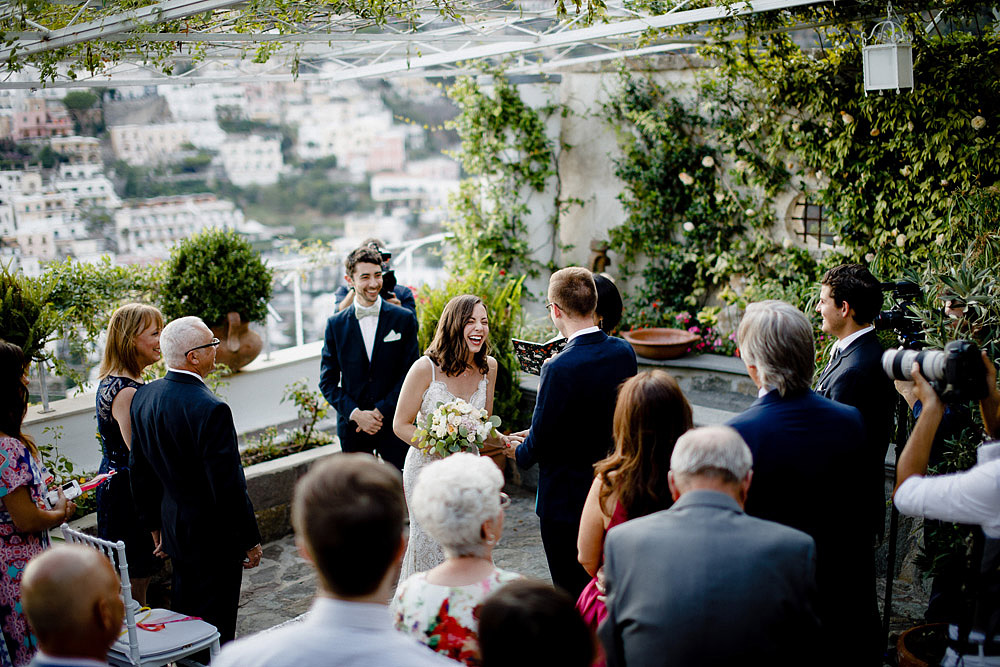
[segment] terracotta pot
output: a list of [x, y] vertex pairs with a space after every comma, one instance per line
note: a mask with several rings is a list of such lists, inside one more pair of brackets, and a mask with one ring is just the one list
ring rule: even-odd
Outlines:
[[216, 361], [221, 364], [226, 364], [231, 370], [236, 371], [248, 364], [256, 358], [262, 350], [263, 342], [259, 334], [250, 329], [248, 322], [243, 322], [238, 312], [230, 312], [227, 316], [227, 321], [221, 325], [211, 327], [214, 335], [222, 341], [217, 350]]
[[897, 642], [897, 659], [899, 667], [927, 667], [939, 664], [946, 648], [947, 624], [943, 623], [932, 623], [913, 627], [903, 632]]
[[673, 359], [684, 355], [692, 344], [698, 341], [700, 337], [684, 330], [668, 328], [648, 328], [635, 330], [621, 334], [625, 340], [631, 344], [637, 355], [650, 359]]

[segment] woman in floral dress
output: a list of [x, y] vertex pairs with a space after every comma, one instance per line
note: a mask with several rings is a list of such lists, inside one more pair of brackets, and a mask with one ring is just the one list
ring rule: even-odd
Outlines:
[[477, 608], [488, 595], [508, 582], [519, 579], [521, 575], [496, 568], [492, 559], [493, 549], [499, 540], [503, 525], [503, 507], [509, 500], [501, 491], [504, 477], [490, 459], [466, 453], [458, 453], [426, 466], [417, 482], [411, 501], [411, 510], [426, 532], [440, 544], [445, 554], [445, 561], [431, 570], [414, 574], [399, 585], [392, 603], [396, 628], [449, 658], [475, 667], [481, 664], [477, 630]]
[[48, 545], [47, 530], [69, 520], [77, 506], [65, 498], [60, 489], [58, 501], [49, 510], [44, 498], [50, 477], [41, 463], [38, 451], [30, 437], [21, 430], [28, 403], [27, 378], [27, 362], [20, 347], [0, 340], [0, 498], [2, 502], [0, 509], [0, 623], [4, 640], [0, 645], [0, 665], [27, 665], [36, 651], [36, 644], [20, 606], [20, 582], [26, 563]]

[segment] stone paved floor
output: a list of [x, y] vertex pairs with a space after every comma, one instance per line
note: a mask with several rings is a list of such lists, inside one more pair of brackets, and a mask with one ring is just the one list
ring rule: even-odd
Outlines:
[[[244, 574], [237, 630], [238, 637], [251, 634], [294, 618], [308, 610], [316, 589], [316, 579], [312, 567], [298, 554], [292, 535], [265, 545], [261, 566]], [[537, 517], [534, 512], [534, 493], [509, 484], [507, 490], [513, 502], [505, 511], [504, 537], [494, 552], [494, 559], [498, 567], [550, 582], [539, 531]]]
[[[311, 566], [298, 555], [292, 535], [265, 546], [261, 565], [244, 576], [237, 632], [238, 636], [248, 635], [292, 619], [308, 610], [316, 588], [315, 576]], [[534, 513], [534, 494], [510, 483], [506, 490], [513, 500], [505, 514], [504, 537], [493, 555], [497, 566], [543, 580], [550, 581], [539, 532], [537, 517]], [[903, 582], [895, 582], [891, 634], [898, 636], [899, 632], [920, 622], [927, 597], [919, 587]], [[880, 604], [885, 581], [880, 579], [877, 586]]]

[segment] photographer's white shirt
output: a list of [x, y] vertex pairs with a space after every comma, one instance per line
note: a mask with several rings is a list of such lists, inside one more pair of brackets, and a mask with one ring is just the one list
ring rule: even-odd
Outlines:
[[907, 478], [895, 493], [894, 502], [902, 514], [946, 521], [980, 525], [987, 537], [1000, 538], [1000, 460], [994, 460], [976, 466], [964, 472], [928, 477], [917, 475]]

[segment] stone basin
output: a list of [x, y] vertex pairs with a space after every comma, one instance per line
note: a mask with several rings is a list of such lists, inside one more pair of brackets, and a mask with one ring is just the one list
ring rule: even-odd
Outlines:
[[670, 328], [645, 328], [622, 333], [623, 338], [632, 345], [637, 355], [651, 359], [673, 359], [683, 356], [692, 344], [698, 341], [700, 337], [685, 330]]

